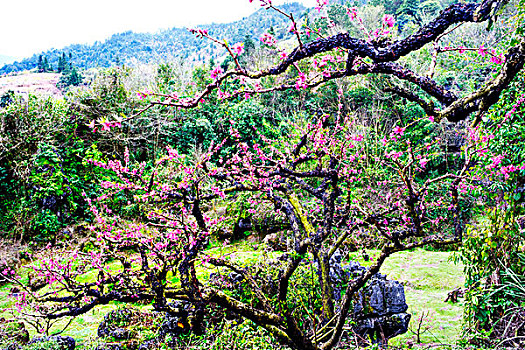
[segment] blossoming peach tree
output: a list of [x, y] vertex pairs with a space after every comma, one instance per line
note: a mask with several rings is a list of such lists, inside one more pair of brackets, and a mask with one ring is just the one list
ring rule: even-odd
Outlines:
[[[478, 136], [473, 128], [468, 137], [477, 141], [463, 147], [461, 165], [431, 177], [422, 176], [431, 162], [442, 153], [439, 141], [415, 142], [407, 135], [414, 124], [435, 123], [444, 119], [453, 122], [469, 119], [476, 126], [525, 63], [525, 41], [519, 39], [504, 54], [483, 47], [441, 46], [441, 40], [465, 23], [483, 22], [493, 18], [503, 1], [492, 0], [452, 5], [413, 34], [403, 39], [394, 38], [395, 20], [391, 15], [384, 15], [382, 26], [376, 30], [367, 29], [356, 8], [347, 8], [347, 15], [363, 33], [363, 38], [355, 38], [344, 32], [326, 36], [273, 5], [271, 0], [260, 0], [261, 6], [280, 12], [291, 20], [290, 31], [295, 36], [297, 47], [287, 52], [269, 32], [260, 37], [267, 51], [275, 55], [275, 64], [258, 71], [250, 71], [237, 59], [243, 51], [243, 44], [231, 44], [214, 38], [203, 29], [192, 30], [197, 36], [209, 39], [224, 47], [233, 60], [234, 67], [226, 72], [218, 66], [211, 73], [212, 82], [196, 95], [143, 93], [142, 97], [150, 99], [150, 108], [159, 105], [193, 109], [204, 103], [217, 102], [288, 89], [309, 89], [334, 79], [372, 74], [395, 77], [387, 90], [421, 106], [427, 117], [404, 127], [397, 125], [383, 135], [362, 124], [342, 107], [343, 92], [339, 90], [340, 108], [332, 115], [326, 114], [297, 128], [283, 140], [271, 140], [262, 135], [260, 143], [241, 141], [234, 122], [229, 125], [231, 137], [192, 159], [171, 148], [151, 167], [131, 161], [128, 153], [122, 161], [92, 161], [94, 165], [110, 170], [114, 176], [101, 184], [105, 192], [97, 198], [86, 198], [95, 219], [89, 229], [94, 237], [91, 250], [54, 250], [31, 266], [32, 270], [48, 282], [48, 286], [36, 292], [22, 284], [14, 307], [21, 316], [49, 320], [77, 316], [108, 302], [151, 302], [156, 310], [171, 311], [173, 300], [186, 300], [195, 307], [195, 316], [190, 325], [194, 333], [202, 332], [207, 305], [213, 304], [251, 320], [274, 336], [277, 341], [296, 349], [332, 349], [340, 342], [356, 295], [392, 253], [429, 244], [446, 244], [461, 242], [464, 223], [461, 200], [474, 185], [469, 179], [469, 170], [478, 152]], [[229, 256], [212, 253], [206, 249], [212, 234], [223, 228], [228, 216], [217, 207], [247, 198], [250, 213], [268, 217], [279, 226], [286, 241], [286, 249], [278, 259], [267, 259], [251, 266], [243, 266]], [[482, 86], [472, 91], [451, 91], [433, 79], [439, 55], [470, 52], [489, 62], [492, 72]], [[366, 271], [350, 279], [336, 296], [330, 273], [332, 258], [348, 239], [357, 235], [375, 235], [381, 240], [381, 252]], [[432, 46], [428, 75], [419, 74], [400, 63], [402, 58], [427, 46]], [[243, 293], [235, 283], [226, 288], [203, 277], [199, 270], [212, 268], [220, 275], [237, 274], [243, 279]], [[91, 126], [103, 130], [132, 120], [104, 120]], [[318, 1], [319, 16], [326, 16], [327, 0]], [[501, 170], [496, 159], [492, 168], [495, 175], [510, 171], [508, 167]], [[234, 145], [234, 151], [226, 156], [221, 151], [226, 142]], [[4, 278], [16, 281], [14, 271], [0, 271]], [[303, 275], [310, 276], [307, 284], [295, 282]], [[306, 295], [298, 292], [299, 285], [307, 290]]]

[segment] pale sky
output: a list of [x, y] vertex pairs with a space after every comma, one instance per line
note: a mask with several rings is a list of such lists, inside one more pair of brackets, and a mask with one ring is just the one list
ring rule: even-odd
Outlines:
[[[229, 22], [241, 19], [260, 8], [260, 0], [255, 0], [251, 3], [247, 0], [81, 0], [1, 0], [0, 15], [0, 54], [22, 58], [53, 48], [59, 49], [70, 44], [79, 43], [91, 43], [105, 40], [113, 34], [131, 30], [135, 32], [152, 32], [173, 27], [191, 27], [200, 24]], [[308, 6], [315, 6], [316, 0], [294, 0]], [[291, 0], [272, 0], [276, 4], [293, 1]]]

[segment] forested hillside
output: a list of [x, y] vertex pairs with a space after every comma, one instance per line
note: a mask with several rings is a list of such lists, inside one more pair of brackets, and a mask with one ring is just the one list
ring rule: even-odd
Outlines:
[[[116, 34], [103, 42], [97, 42], [91, 45], [76, 44], [39, 53], [20, 61], [2, 66], [0, 61], [0, 75], [37, 68], [39, 57], [46, 57], [52, 70], [56, 70], [59, 64], [59, 59], [63, 54], [72, 55], [72, 64], [79, 68], [84, 69], [99, 67], [109, 67], [120, 64], [134, 64], [164, 61], [171, 61], [177, 58], [181, 58], [196, 63], [202, 63], [214, 59], [224, 58], [225, 54], [210, 42], [205, 42], [198, 40], [185, 28], [173, 28], [156, 33], [135, 33], [131, 31]], [[207, 30], [211, 35], [225, 39], [232, 43], [241, 42], [248, 40], [257, 43], [262, 33], [273, 27], [277, 40], [291, 38], [288, 28], [289, 24], [283, 16], [277, 13], [270, 13], [261, 9], [254, 14], [235, 22], [224, 24], [213, 24], [198, 26]], [[394, 1], [372, 0], [370, 4], [384, 6], [391, 13], [396, 14], [400, 28], [411, 27], [420, 24], [446, 7], [452, 0], [413, 0]], [[307, 17], [312, 19], [318, 17], [317, 11], [313, 9], [307, 9], [297, 2], [280, 6], [287, 13], [293, 13], [296, 18]], [[345, 0], [331, 1], [334, 6], [333, 15], [345, 4]], [[336, 23], [338, 16], [334, 16]]]
[[[207, 62], [211, 59], [217, 59], [225, 56], [224, 52], [216, 47], [213, 43], [199, 40], [192, 35], [187, 28], [173, 28], [156, 33], [135, 33], [130, 31], [114, 35], [103, 42], [97, 42], [92, 45], [85, 45], [77, 44], [36, 54], [31, 57], [15, 63], [6, 65], [0, 68], [0, 75], [3, 74], [37, 68], [39, 57], [46, 57], [52, 69], [57, 69], [60, 57], [64, 54], [72, 56], [72, 64], [82, 69], [98, 67], [109, 67], [121, 64], [131, 64], [148, 63], [166, 61], [172, 61], [177, 58], [182, 58], [191, 62], [198, 63]], [[273, 27], [279, 40], [289, 36], [286, 19], [277, 13], [269, 13], [261, 9], [250, 16], [235, 22], [224, 24], [212, 24], [200, 26], [200, 28], [208, 30], [210, 34], [227, 40], [233, 43], [249, 40], [256, 43], [262, 33]], [[307, 8], [297, 3], [292, 3], [282, 7], [284, 11], [292, 13], [299, 18]]]

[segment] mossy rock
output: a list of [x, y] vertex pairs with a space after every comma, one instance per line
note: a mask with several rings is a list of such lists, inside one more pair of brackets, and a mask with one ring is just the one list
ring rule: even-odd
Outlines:
[[19, 321], [11, 320], [7, 320], [3, 318], [0, 318], [0, 349], [15, 349], [29, 342], [29, 333], [26, 328], [24, 323]]
[[96, 349], [112, 349], [133, 350], [142, 348], [142, 344], [150, 342], [158, 337], [158, 329], [162, 320], [162, 315], [158, 313], [150, 313], [142, 312], [134, 308], [124, 308], [111, 311], [105, 316], [103, 321], [99, 325], [97, 332], [101, 342]]
[[66, 336], [47, 336], [45, 337], [38, 337], [33, 339], [26, 345], [21, 350], [74, 350], [76, 346], [76, 341], [72, 337]]

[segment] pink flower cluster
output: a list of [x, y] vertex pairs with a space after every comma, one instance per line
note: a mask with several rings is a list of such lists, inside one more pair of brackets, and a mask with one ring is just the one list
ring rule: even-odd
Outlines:
[[224, 73], [223, 69], [219, 66], [217, 66], [217, 67], [213, 69], [210, 75], [210, 77], [214, 80], [218, 80], [221, 74]]
[[357, 11], [357, 9], [356, 7], [346, 8], [346, 12], [352, 22], [353, 21], [358, 17]]
[[298, 89], [307, 88], [308, 86], [306, 82], [306, 75], [300, 71], [298, 79], [296, 81], [295, 85], [296, 89]]
[[232, 49], [233, 53], [237, 55], [237, 56], [241, 55], [244, 51], [244, 43], [240, 42], [242, 43], [238, 43], [232, 46]]
[[122, 127], [122, 123], [123, 119], [122, 117], [115, 117], [115, 119], [114, 120], [110, 120], [106, 118], [101, 118], [97, 120], [98, 121], [93, 120], [88, 124], [87, 124], [90, 129], [92, 129], [92, 132], [97, 132], [98, 128], [97, 125], [99, 125], [102, 131], [109, 131], [111, 128], [116, 127]]
[[198, 37], [203, 37], [208, 35], [208, 31], [206, 29], [190, 28], [189, 30], [190, 32]]
[[511, 173], [521, 170], [525, 170], [525, 165], [520, 166], [520, 167], [514, 165], [510, 165], [508, 166], [503, 167], [500, 169], [500, 173], [505, 177], [503, 178], [507, 179], [509, 178]]
[[480, 47], [476, 48], [468, 48], [462, 45], [455, 48], [446, 46], [442, 48], [442, 51], [458, 51], [461, 55], [467, 51], [476, 51], [479, 56], [483, 57], [483, 58], [490, 54], [490, 62], [496, 64], [503, 64], [505, 61], [505, 57], [501, 52], [499, 55], [495, 49], [488, 50], [485, 46], [483, 43]]
[[389, 14], [385, 14], [383, 17], [383, 21], [384, 25], [385, 25], [390, 28], [394, 27], [395, 23], [395, 20], [393, 16]]
[[317, 0], [317, 6], [315, 7], [318, 12], [320, 12], [322, 8], [328, 5], [329, 1], [330, 0]]
[[277, 42], [275, 38], [270, 34], [268, 33], [264, 33], [260, 38], [260, 39], [264, 44], [268, 46], [273, 47], [275, 46]]

